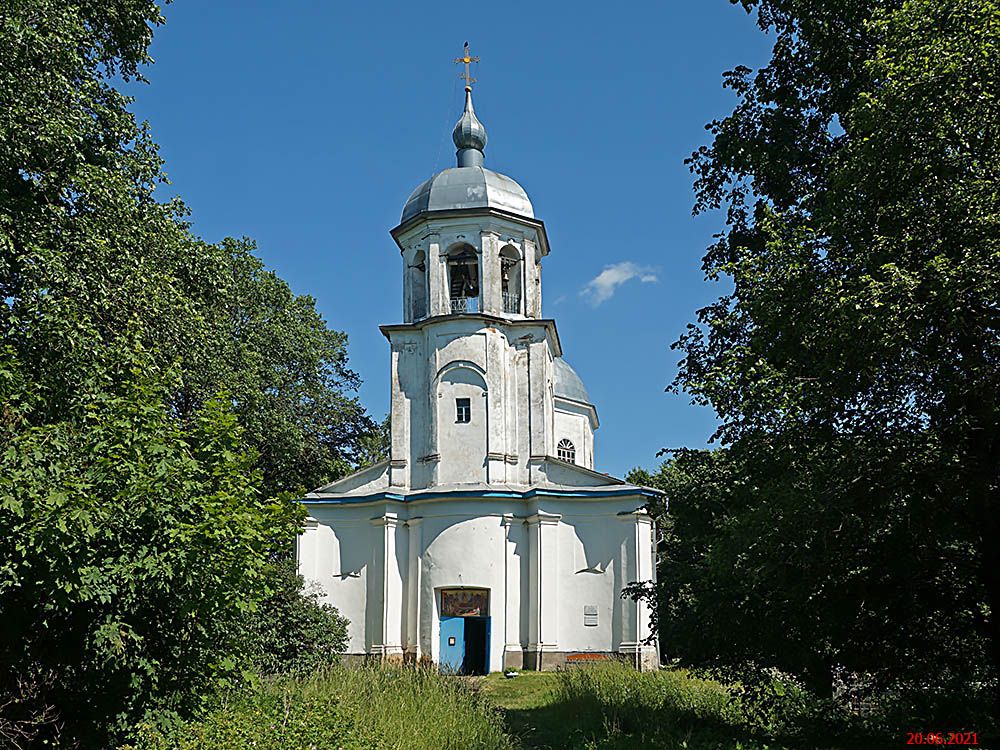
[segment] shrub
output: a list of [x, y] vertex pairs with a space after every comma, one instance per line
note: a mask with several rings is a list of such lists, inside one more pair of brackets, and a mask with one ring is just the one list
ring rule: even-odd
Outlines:
[[248, 614], [246, 624], [248, 645], [254, 654], [253, 659], [261, 675], [292, 674], [304, 674], [336, 664], [347, 643], [347, 621], [333, 606], [321, 602], [318, 591], [306, 587], [303, 578], [297, 573], [294, 559], [282, 559], [272, 564], [269, 578], [272, 592], [254, 612]]
[[[0, 424], [0, 594], [4, 636], [0, 641], [0, 704], [17, 717], [20, 736], [3, 744], [27, 746], [39, 729], [38, 739], [104, 748], [108, 735], [153, 711], [186, 713], [197, 709], [219, 682], [238, 675], [245, 647], [237, 636], [239, 622], [266, 595], [265, 569], [279, 541], [294, 534], [302, 511], [288, 502], [260, 501], [249, 457], [239, 451], [239, 429], [221, 401], [205, 405], [190, 428], [172, 419], [163, 403], [163, 384], [150, 379], [139, 366], [106, 375], [119, 380], [81, 405], [69, 419], [32, 425], [45, 403], [18, 386], [19, 369], [0, 355], [0, 402], [7, 406]], [[59, 721], [43, 720], [55, 711]]]

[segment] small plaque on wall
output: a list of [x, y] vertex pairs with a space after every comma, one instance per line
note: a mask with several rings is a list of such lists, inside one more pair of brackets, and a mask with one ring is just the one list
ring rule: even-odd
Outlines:
[[598, 626], [598, 607], [595, 605], [584, 605], [584, 625], [589, 627], [592, 626], [594, 627]]
[[448, 617], [484, 617], [488, 615], [488, 590], [448, 589], [441, 591], [441, 615]]

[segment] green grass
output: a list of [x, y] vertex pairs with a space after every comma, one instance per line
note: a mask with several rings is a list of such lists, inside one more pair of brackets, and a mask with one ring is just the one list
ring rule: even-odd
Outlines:
[[526, 750], [645, 750], [786, 750], [790, 747], [816, 749], [830, 746], [800, 741], [797, 746], [766, 739], [761, 731], [749, 727], [737, 699], [720, 683], [694, 677], [684, 670], [666, 670], [641, 674], [623, 665], [615, 663], [556, 673], [524, 673], [509, 681], [501, 675], [492, 675], [483, 681], [480, 692], [504, 711], [508, 728]]
[[[432, 669], [383, 665], [361, 669], [334, 668], [308, 678], [268, 680], [224, 698], [206, 715], [165, 732], [145, 726], [129, 750], [472, 750], [808, 750], [836, 750], [826, 734], [819, 732], [820, 741], [810, 740], [794, 724], [807, 725], [797, 701], [789, 699], [766, 725], [749, 722], [736, 695], [718, 682], [701, 679], [680, 668], [641, 674], [617, 662], [555, 673], [527, 672], [510, 681], [498, 673], [482, 679], [442, 676]], [[855, 740], [837, 745], [840, 749], [872, 747]]]
[[[508, 727], [526, 749], [555, 750], [583, 748], [587, 750], [663, 749], [686, 748], [693, 750], [762, 750], [768, 746], [743, 736], [738, 723], [730, 718], [735, 714], [729, 694], [717, 683], [692, 678], [680, 670], [642, 674], [622, 665], [613, 664], [604, 666], [593, 666], [560, 673], [524, 673], [512, 680], [493, 674], [483, 682], [482, 693], [505, 711]], [[771, 745], [768, 750], [783, 750], [777, 745]]]
[[165, 732], [146, 726], [133, 743], [122, 750], [339, 750], [515, 750], [517, 746], [504, 727], [500, 713], [480, 695], [470, 690], [463, 681], [441, 676], [431, 669], [384, 666], [361, 669], [335, 668], [304, 679], [267, 680], [250, 689], [229, 695], [205, 716]]

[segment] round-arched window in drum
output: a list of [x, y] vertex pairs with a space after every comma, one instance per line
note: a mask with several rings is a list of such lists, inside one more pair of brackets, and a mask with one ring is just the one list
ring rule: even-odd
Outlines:
[[575, 463], [575, 446], [569, 439], [561, 439], [557, 446], [557, 457], [562, 460], [571, 463]]

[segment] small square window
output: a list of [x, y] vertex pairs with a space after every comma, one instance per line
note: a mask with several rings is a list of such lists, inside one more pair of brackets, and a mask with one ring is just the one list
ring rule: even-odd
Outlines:
[[456, 423], [469, 423], [471, 420], [471, 400], [468, 398], [458, 398], [456, 401]]

